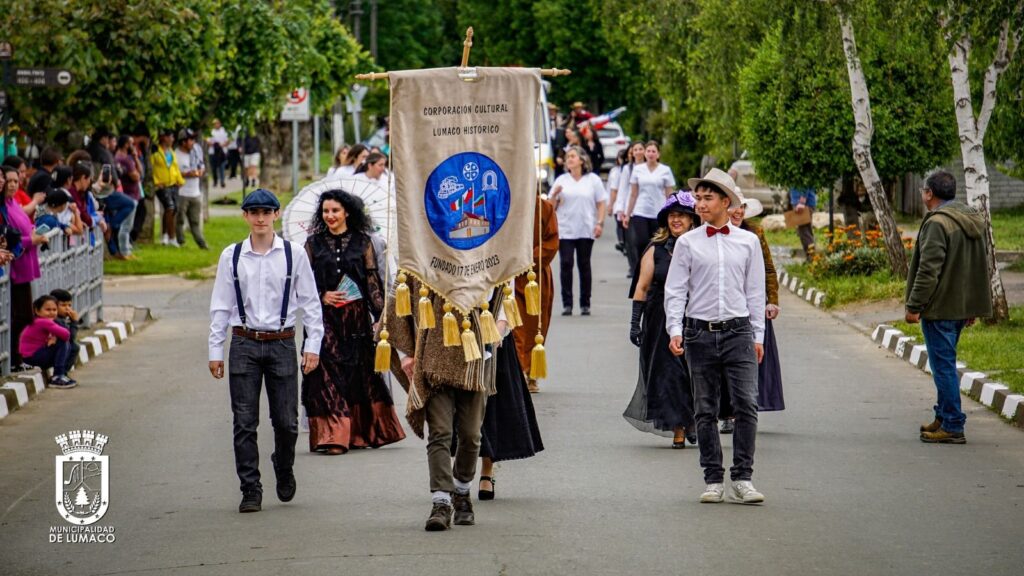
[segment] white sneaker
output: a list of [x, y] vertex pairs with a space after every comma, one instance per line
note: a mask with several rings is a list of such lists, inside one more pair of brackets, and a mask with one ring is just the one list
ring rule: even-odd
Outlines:
[[724, 485], [720, 483], [707, 484], [705, 491], [700, 495], [700, 503], [719, 503], [723, 502], [724, 496]]
[[762, 503], [765, 499], [764, 495], [756, 490], [751, 481], [737, 481], [732, 483], [731, 488], [731, 496], [734, 501], [748, 504], [755, 503]]
[[167, 243], [168, 246], [176, 248], [180, 248], [181, 247], [179, 243], [178, 243], [176, 239], [169, 239]]
[[169, 237], [167, 234], [163, 234], [161, 238], [161, 245], [162, 245], [166, 246], [168, 243]]

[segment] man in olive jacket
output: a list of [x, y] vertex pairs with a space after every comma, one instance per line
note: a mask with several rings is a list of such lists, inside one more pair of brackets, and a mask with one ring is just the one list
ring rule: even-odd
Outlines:
[[906, 293], [906, 322], [913, 323], [920, 321], [937, 394], [934, 422], [920, 426], [922, 442], [965, 444], [964, 427], [966, 416], [961, 410], [958, 374], [956, 364], [956, 348], [962, 330], [973, 323], [976, 318], [991, 316], [992, 308], [987, 264], [986, 229], [983, 215], [977, 210], [955, 200], [956, 182], [951, 173], [940, 171], [928, 177], [921, 192], [927, 211], [920, 229], [909, 272]]

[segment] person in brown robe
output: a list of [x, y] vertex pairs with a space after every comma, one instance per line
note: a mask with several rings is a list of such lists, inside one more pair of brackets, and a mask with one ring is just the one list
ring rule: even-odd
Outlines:
[[[550, 323], [554, 295], [551, 263], [556, 255], [559, 247], [558, 224], [554, 206], [549, 200], [541, 199], [540, 210], [533, 231], [533, 252], [534, 264], [538, 269], [538, 280], [541, 290], [541, 314], [542, 318], [541, 331], [546, 340]], [[525, 373], [529, 376], [531, 365], [531, 352], [535, 344], [535, 340], [538, 330], [538, 317], [526, 313], [525, 287], [528, 281], [525, 274], [515, 278], [515, 296], [524, 324], [514, 330], [513, 334], [520, 363]], [[528, 379], [528, 386], [531, 393], [540, 392], [536, 380]], [[537, 232], [538, 226], [542, 231], [539, 239]]]

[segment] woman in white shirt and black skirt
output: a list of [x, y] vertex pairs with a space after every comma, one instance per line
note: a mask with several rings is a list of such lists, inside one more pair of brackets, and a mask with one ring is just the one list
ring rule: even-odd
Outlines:
[[658, 143], [652, 140], [645, 144], [645, 163], [633, 166], [630, 178], [630, 197], [622, 224], [627, 228], [634, 253], [633, 262], [639, 262], [641, 256], [658, 228], [657, 216], [667, 197], [674, 192], [675, 182], [671, 168], [659, 162], [660, 150]]
[[599, 176], [592, 172], [588, 155], [580, 146], [572, 146], [567, 151], [565, 157], [566, 172], [557, 178], [552, 189], [551, 200], [555, 203], [559, 226], [559, 252], [561, 267], [561, 287], [563, 306], [563, 316], [573, 315], [573, 266], [575, 257], [580, 279], [580, 306], [582, 316], [590, 315], [592, 277], [590, 261], [594, 240], [601, 236], [607, 201], [605, 189]]

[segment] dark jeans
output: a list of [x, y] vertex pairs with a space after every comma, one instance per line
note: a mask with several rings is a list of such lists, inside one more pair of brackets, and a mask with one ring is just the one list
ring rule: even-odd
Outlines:
[[568, 240], [562, 239], [559, 245], [559, 252], [561, 268], [561, 290], [563, 307], [571, 308], [573, 304], [573, 269], [575, 257], [580, 279], [580, 307], [589, 307], [592, 293], [592, 280], [591, 257], [594, 239], [574, 239]]
[[116, 254], [129, 255], [132, 251], [130, 243], [130, 233], [135, 221], [136, 201], [122, 193], [116, 192], [111, 194], [104, 199], [104, 213], [111, 230], [111, 239], [109, 244], [110, 252]]
[[33, 300], [31, 283], [25, 283], [11, 283], [11, 357], [11, 365], [16, 366], [23, 362], [19, 349], [20, 336], [25, 327], [33, 322]]
[[806, 256], [809, 261], [815, 250], [815, 239], [812, 224], [805, 224], [797, 227], [797, 234], [800, 240]]
[[74, 363], [74, 357], [69, 357], [69, 343], [66, 341], [58, 340], [54, 345], [46, 346], [38, 350], [30, 357], [25, 359], [25, 363], [44, 369], [53, 369], [53, 377], [66, 376], [71, 367]]
[[223, 187], [225, 184], [225, 176], [226, 160], [224, 156], [218, 157], [211, 157], [211, 165], [213, 169], [213, 181], [212, 185], [217, 185], [218, 183]]
[[233, 179], [237, 176], [238, 169], [241, 165], [241, 156], [239, 150], [236, 148], [227, 151], [227, 166], [229, 173], [229, 178]]
[[630, 263], [633, 270], [641, 260], [644, 251], [658, 229], [658, 224], [656, 219], [648, 218], [640, 216], [633, 216], [629, 221], [628, 236], [632, 256]]
[[733, 437], [733, 465], [730, 470], [732, 481], [748, 480], [752, 478], [757, 422], [758, 367], [754, 345], [754, 334], [749, 322], [731, 329], [713, 332], [695, 327], [688, 321], [684, 330], [684, 348], [693, 388], [700, 460], [706, 484], [723, 482], [722, 451], [717, 423], [718, 419], [722, 386], [728, 386], [735, 417], [735, 427]]
[[234, 447], [236, 467], [242, 491], [261, 490], [257, 433], [259, 418], [260, 394], [264, 381], [266, 386], [271, 419], [275, 435], [275, 456], [277, 471], [289, 471], [293, 467], [298, 429], [298, 366], [295, 339], [262, 342], [232, 335], [228, 361], [229, 382], [232, 410], [234, 415]]
[[937, 391], [937, 402], [934, 407], [935, 418], [941, 421], [944, 431], [962, 434], [967, 417], [961, 410], [961, 402], [959, 386], [959, 375], [956, 365], [956, 349], [960, 335], [966, 324], [965, 320], [929, 320], [921, 319], [921, 325], [933, 378]]
[[134, 219], [130, 235], [130, 240], [133, 242], [137, 241], [141, 233], [144, 226], [147, 214], [147, 211], [145, 199], [140, 198], [137, 203]]

